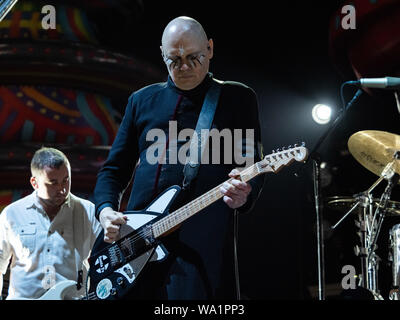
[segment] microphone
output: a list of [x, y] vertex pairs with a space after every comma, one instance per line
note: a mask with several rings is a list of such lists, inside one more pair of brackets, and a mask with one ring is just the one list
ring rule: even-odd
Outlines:
[[346, 83], [350, 84], [358, 86], [358, 87], [367, 88], [389, 89], [400, 89], [400, 78], [390, 77], [386, 77], [382, 78], [361, 78], [360, 80], [356, 81], [349, 81]]

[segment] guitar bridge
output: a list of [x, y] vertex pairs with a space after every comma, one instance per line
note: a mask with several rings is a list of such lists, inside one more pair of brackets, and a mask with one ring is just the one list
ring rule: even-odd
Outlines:
[[114, 266], [122, 264], [124, 261], [124, 259], [121, 251], [119, 247], [117, 246], [113, 246], [108, 250], [109, 252], [110, 262], [112, 266]]
[[113, 267], [117, 267], [130, 261], [142, 254], [151, 248], [156, 245], [156, 240], [153, 235], [151, 223], [140, 228], [134, 235], [130, 235], [118, 241], [108, 249], [108, 255], [110, 258], [110, 262]]
[[149, 224], [143, 227], [143, 233], [147, 236], [143, 237], [145, 244], [146, 245], [151, 247], [151, 246], [155, 245], [156, 241], [156, 239], [154, 238], [152, 226], [153, 225]]

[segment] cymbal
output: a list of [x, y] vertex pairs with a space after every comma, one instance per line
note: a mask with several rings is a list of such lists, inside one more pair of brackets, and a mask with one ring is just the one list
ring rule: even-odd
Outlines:
[[[326, 198], [326, 203], [327, 207], [337, 211], [346, 212], [350, 210], [357, 202], [358, 198], [354, 197], [344, 196], [335, 196]], [[387, 214], [391, 216], [396, 216], [400, 215], [400, 202], [389, 200], [386, 210]], [[372, 198], [373, 206], [373, 211], [377, 208], [381, 200], [377, 198]], [[359, 204], [358, 208], [362, 208], [360, 204]]]
[[[367, 169], [377, 175], [380, 176], [387, 164], [393, 161], [393, 156], [396, 151], [400, 151], [400, 136], [398, 135], [387, 132], [374, 130], [366, 130], [357, 132], [350, 137], [348, 141], [348, 145], [349, 151], [357, 161]], [[400, 160], [396, 160], [393, 169], [396, 173], [400, 174]]]

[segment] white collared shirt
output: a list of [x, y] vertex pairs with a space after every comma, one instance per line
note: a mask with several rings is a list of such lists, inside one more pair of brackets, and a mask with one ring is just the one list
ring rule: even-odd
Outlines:
[[90, 255], [90, 251], [101, 229], [100, 225], [94, 214], [94, 204], [89, 201], [70, 194], [53, 220], [51, 222], [40, 203], [35, 192], [5, 207], [0, 216], [0, 273], [5, 274], [11, 258], [9, 289], [7, 299], [24, 298], [36, 299], [42, 296], [50, 287], [63, 280], [78, 280], [78, 270], [84, 269], [84, 273], [88, 268], [87, 259]]

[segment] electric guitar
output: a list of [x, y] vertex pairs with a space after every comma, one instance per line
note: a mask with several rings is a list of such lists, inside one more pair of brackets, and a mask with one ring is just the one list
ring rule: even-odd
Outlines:
[[[164, 259], [167, 253], [161, 242], [161, 238], [184, 221], [224, 196], [220, 190], [221, 184], [173, 212], [168, 213], [168, 209], [180, 191], [180, 186], [172, 186], [160, 194], [146, 209], [139, 211], [125, 211], [124, 215], [128, 217], [128, 222], [120, 227], [120, 239], [111, 244], [104, 242], [104, 235], [103, 230], [95, 241], [89, 261], [89, 269], [90, 285], [88, 299], [115, 300], [122, 298], [130, 291], [140, 273], [149, 261], [158, 261]], [[285, 166], [295, 161], [305, 161], [309, 151], [303, 146], [297, 146], [272, 153], [260, 161], [240, 172], [240, 180], [246, 182], [261, 174], [269, 172], [276, 173]]]

